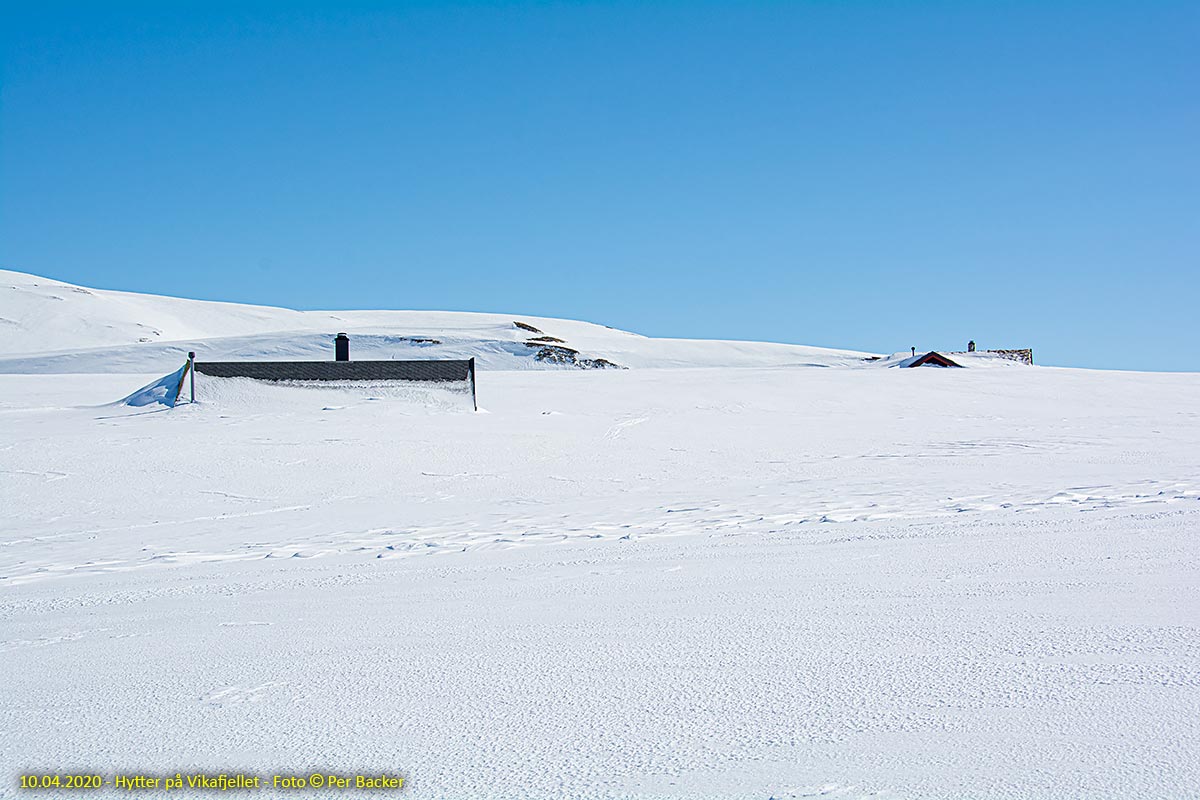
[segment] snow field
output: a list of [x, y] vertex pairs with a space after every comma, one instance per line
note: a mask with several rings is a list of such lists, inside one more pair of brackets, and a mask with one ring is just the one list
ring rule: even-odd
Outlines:
[[[1194, 375], [1108, 373], [987, 363], [988, 369], [904, 370], [870, 367], [856, 353], [749, 343], [671, 343], [574, 323], [554, 329], [584, 351], [634, 368], [599, 372], [537, 367], [508, 316], [423, 313], [446, 350], [495, 358], [479, 375], [480, 414], [452, 387], [343, 385], [293, 386], [197, 377], [198, 404], [168, 408], [114, 403], [180, 365], [177, 348], [255, 357], [320, 356], [328, 321], [281, 310], [226, 306], [204, 323], [191, 301], [101, 296], [78, 324], [44, 308], [91, 299], [62, 285], [5, 305], [39, 309], [22, 328], [71, 352], [19, 352], [1, 363], [0, 442], [0, 763], [15, 771], [386, 771], [407, 776], [406, 795], [434, 798], [1200, 798], [1200, 378]], [[366, 352], [394, 353], [417, 317], [352, 311], [381, 330], [357, 337]], [[157, 344], [129, 339], [147, 308], [164, 339], [244, 325], [239, 339]], [[37, 374], [92, 366], [110, 364], [105, 374]], [[0, 797], [16, 797], [15, 778], [0, 780]]]

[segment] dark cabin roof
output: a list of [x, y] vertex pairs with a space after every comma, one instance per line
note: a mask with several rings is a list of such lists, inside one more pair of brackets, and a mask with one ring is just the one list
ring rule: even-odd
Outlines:
[[910, 368], [924, 366], [949, 367], [961, 367], [962, 365], [957, 363], [935, 351], [931, 351], [903, 366]]
[[463, 381], [470, 380], [474, 368], [471, 360], [373, 360], [369, 361], [235, 362], [195, 362], [196, 373], [217, 377], [240, 377], [273, 381]]

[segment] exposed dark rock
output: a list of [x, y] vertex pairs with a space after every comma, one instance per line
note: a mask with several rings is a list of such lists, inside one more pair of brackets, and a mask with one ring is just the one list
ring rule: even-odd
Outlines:
[[595, 359], [582, 359], [578, 361], [578, 365], [582, 368], [587, 369], [626, 369], [628, 368], [602, 358]]
[[547, 345], [543, 346], [532, 342], [527, 342], [525, 346], [539, 348], [535, 356], [536, 360], [544, 362], [568, 365], [573, 365], [577, 364], [578, 351], [573, 349], [557, 345]]
[[561, 343], [565, 343], [565, 340], [552, 336], [544, 335], [542, 336], [534, 337], [529, 340], [531, 342], [542, 342]]
[[582, 369], [624, 369], [624, 367], [602, 358], [579, 358], [579, 352], [571, 348], [558, 345], [541, 345], [537, 342], [530, 341], [525, 343], [527, 347], [538, 347], [539, 351], [535, 355], [535, 359], [541, 362], [576, 367]]
[[520, 329], [539, 334], [543, 332], [539, 329], [535, 327], [519, 321], [514, 321], [513, 325]]

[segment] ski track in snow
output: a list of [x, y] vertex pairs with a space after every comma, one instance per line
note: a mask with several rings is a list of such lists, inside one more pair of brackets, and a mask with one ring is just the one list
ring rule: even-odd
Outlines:
[[[1178, 483], [1162, 488], [1154, 482], [1120, 491], [1112, 487], [1093, 487], [1089, 492], [1063, 491], [1041, 500], [1017, 502], [983, 498], [946, 498], [920, 505], [900, 496], [887, 506], [874, 501], [863, 505], [837, 504], [787, 512], [750, 514], [722, 513], [722, 504], [684, 509], [655, 508], [615, 518], [579, 520], [567, 514], [545, 521], [504, 519], [490, 525], [470, 519], [419, 528], [378, 528], [366, 530], [323, 531], [310, 537], [266, 542], [256, 541], [240, 542], [221, 552], [200, 549], [139, 552], [135, 558], [105, 560], [5, 563], [2, 583], [19, 584], [41, 579], [94, 572], [112, 572], [182, 563], [265, 558], [308, 558], [341, 554], [367, 555], [376, 558], [403, 558], [479, 549], [494, 549], [563, 542], [575, 539], [627, 541], [652, 537], [691, 535], [777, 535], [804, 525], [930, 518], [952, 514], [1010, 510], [1024, 513], [1058, 505], [1084, 512], [1141, 505], [1200, 501], [1200, 490]], [[203, 529], [210, 523], [268, 515], [290, 515], [302, 518], [312, 506], [289, 506], [249, 512], [223, 514], [0, 541], [0, 547], [55, 539], [70, 542], [116, 531], [133, 531], [141, 528], [170, 529], [184, 541], [195, 541], [204, 534], [188, 532]], [[289, 528], [294, 522], [284, 519], [279, 526]]]

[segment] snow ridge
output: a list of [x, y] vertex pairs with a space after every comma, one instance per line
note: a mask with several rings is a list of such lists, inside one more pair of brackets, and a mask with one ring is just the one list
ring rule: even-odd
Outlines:
[[493, 370], [633, 367], [751, 367], [801, 365], [828, 366], [860, 364], [869, 353], [773, 343], [650, 338], [588, 322], [490, 313], [429, 311], [311, 311], [195, 300], [86, 288], [19, 272], [0, 272], [0, 373], [160, 372], [174, 368], [193, 350], [204, 360], [268, 359], [283, 360], [320, 360], [332, 357], [332, 335], [343, 330], [351, 336], [351, 357], [367, 359], [412, 358], [477, 359], [481, 368]]

